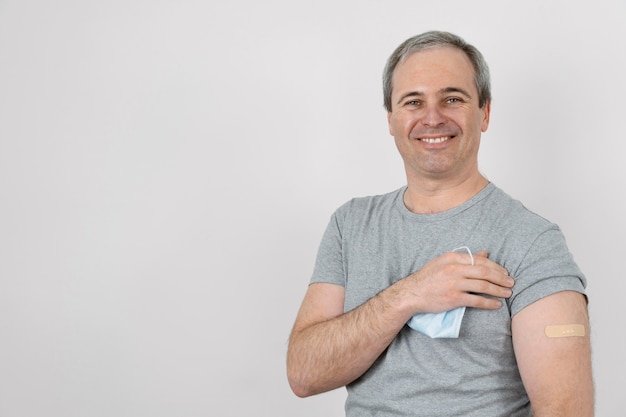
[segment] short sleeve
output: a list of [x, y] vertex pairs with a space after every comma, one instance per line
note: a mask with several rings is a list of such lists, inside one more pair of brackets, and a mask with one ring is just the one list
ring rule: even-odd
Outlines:
[[516, 281], [513, 291], [513, 295], [508, 300], [510, 311], [512, 316], [534, 302], [549, 295], [562, 291], [570, 290], [584, 294], [587, 282], [585, 277], [576, 264], [567, 247], [564, 236], [556, 225], [540, 234], [530, 247], [516, 271], [511, 272]]
[[341, 225], [342, 227], [342, 217], [338, 209], [332, 216], [323, 235], [318, 251], [313, 273], [310, 283], [330, 283], [340, 285], [344, 287], [346, 286], [345, 272], [343, 260], [342, 239]]

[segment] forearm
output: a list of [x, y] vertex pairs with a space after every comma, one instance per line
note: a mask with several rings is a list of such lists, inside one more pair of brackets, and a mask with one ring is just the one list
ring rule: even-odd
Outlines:
[[359, 307], [345, 314], [302, 328], [294, 328], [290, 339], [287, 365], [290, 383], [294, 392], [299, 396], [308, 396], [331, 390], [345, 385], [353, 381], [365, 372], [388, 346], [409, 318], [394, 308], [393, 294], [388, 291], [374, 297]]

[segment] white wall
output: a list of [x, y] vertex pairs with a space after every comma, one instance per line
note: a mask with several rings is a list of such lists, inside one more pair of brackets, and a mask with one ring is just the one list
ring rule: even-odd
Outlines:
[[302, 400], [289, 392], [284, 367], [287, 336], [308, 282], [320, 236], [332, 211], [350, 197], [387, 192], [404, 184], [403, 168], [387, 130], [379, 82], [385, 59], [403, 39], [428, 29], [455, 31], [480, 48], [491, 65], [494, 95], [491, 127], [483, 138], [481, 168], [492, 181], [562, 227], [577, 261], [589, 278], [598, 416], [620, 415], [626, 383], [625, 342], [621, 308], [624, 286], [625, 189], [624, 150], [626, 4], [621, 0], [585, 2], [415, 1], [245, 1], [139, 0], [86, 1], [1, 0], [0, 5], [0, 416], [39, 416], [341, 416], [344, 390]]

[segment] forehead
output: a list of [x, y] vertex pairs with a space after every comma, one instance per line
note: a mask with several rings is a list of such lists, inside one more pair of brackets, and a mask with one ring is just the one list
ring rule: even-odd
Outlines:
[[402, 94], [406, 89], [417, 90], [424, 92], [432, 89], [437, 90], [450, 87], [460, 87], [477, 94], [474, 78], [475, 72], [470, 60], [462, 50], [452, 47], [438, 47], [414, 52], [398, 64], [393, 73], [393, 88], [392, 95]]

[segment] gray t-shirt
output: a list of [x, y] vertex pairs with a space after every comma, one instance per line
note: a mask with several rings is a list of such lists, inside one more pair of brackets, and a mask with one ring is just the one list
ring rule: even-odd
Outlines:
[[498, 311], [467, 308], [462, 322], [459, 339], [432, 339], [406, 326], [366, 373], [347, 387], [346, 415], [350, 417], [385, 416], [514, 417], [531, 415], [529, 400], [519, 374], [511, 339], [511, 317], [522, 309], [540, 298], [560, 291], [571, 290], [583, 293], [587, 282], [569, 252], [562, 234], [558, 227], [528, 210], [491, 183], [468, 201], [452, 210], [435, 214], [416, 214], [409, 211], [403, 203], [404, 187], [386, 195], [353, 199], [339, 208], [333, 215], [321, 242], [311, 283], [323, 282], [341, 285], [345, 288], [345, 312], [352, 310], [395, 282], [420, 269], [432, 259], [461, 246], [467, 246], [474, 252], [488, 250], [490, 259], [503, 266], [516, 281], [512, 295]]

